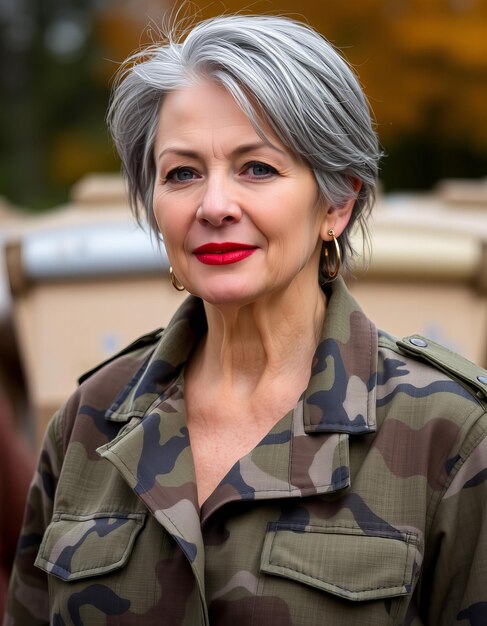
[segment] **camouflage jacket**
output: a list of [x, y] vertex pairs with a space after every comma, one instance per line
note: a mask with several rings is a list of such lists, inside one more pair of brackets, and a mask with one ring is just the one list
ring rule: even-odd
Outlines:
[[11, 585], [6, 625], [171, 626], [277, 626], [486, 625], [487, 613], [487, 373], [419, 336], [398, 341], [376, 330], [338, 280], [330, 297], [322, 339], [317, 349], [309, 385], [296, 407], [279, 421], [256, 447], [233, 467], [200, 510], [184, 408], [183, 365], [206, 324], [200, 300], [189, 297], [164, 332], [145, 338], [88, 377], [50, 423], [31, 491]]

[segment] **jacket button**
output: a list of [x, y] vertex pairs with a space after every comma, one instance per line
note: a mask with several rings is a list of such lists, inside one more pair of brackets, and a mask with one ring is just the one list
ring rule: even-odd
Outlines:
[[477, 380], [482, 383], [487, 385], [487, 376], [484, 376], [482, 375], [477, 377]]
[[412, 344], [418, 347], [427, 347], [427, 342], [422, 339], [417, 337], [414, 337], [409, 340], [411, 344]]

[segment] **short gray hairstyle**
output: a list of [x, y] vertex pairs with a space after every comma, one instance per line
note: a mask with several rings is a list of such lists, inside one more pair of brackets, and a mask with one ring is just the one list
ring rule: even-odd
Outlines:
[[[350, 242], [350, 230], [356, 222], [367, 236], [366, 221], [375, 198], [380, 151], [368, 104], [358, 80], [349, 65], [327, 40], [308, 25], [283, 16], [251, 15], [227, 15], [206, 20], [182, 33], [166, 35], [164, 44], [155, 44], [129, 57], [116, 78], [108, 113], [108, 123], [127, 180], [130, 204], [140, 222], [142, 210], [152, 230], [158, 234], [152, 202], [156, 171], [153, 153], [159, 111], [166, 94], [191, 84], [201, 77], [212, 79], [227, 90], [246, 114], [262, 137], [262, 117], [286, 148], [306, 161], [314, 173], [321, 197], [335, 207], [339, 207], [356, 195], [350, 223], [340, 237], [342, 266], [354, 252]], [[336, 251], [333, 244], [328, 250], [332, 265]], [[326, 271], [322, 264], [320, 280], [326, 280]], [[359, 193], [355, 191], [356, 180], [362, 184]]]

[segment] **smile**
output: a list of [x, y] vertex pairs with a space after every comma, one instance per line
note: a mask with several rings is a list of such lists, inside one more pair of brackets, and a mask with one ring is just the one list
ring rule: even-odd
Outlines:
[[247, 244], [228, 242], [222, 243], [208, 243], [198, 247], [194, 251], [196, 258], [202, 263], [208, 265], [224, 265], [236, 263], [243, 260], [251, 255], [258, 248]]

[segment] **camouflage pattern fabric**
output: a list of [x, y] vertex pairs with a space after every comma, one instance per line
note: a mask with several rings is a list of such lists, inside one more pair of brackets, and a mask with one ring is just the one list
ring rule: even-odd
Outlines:
[[136, 626], [270, 626], [487, 625], [487, 373], [432, 343], [415, 338], [398, 341], [374, 329], [339, 279], [332, 287], [322, 338], [316, 352], [309, 386], [293, 411], [284, 416], [249, 454], [234, 466], [200, 510], [184, 408], [184, 362], [206, 327], [201, 301], [191, 296], [183, 305], [165, 332], [136, 345], [86, 379], [50, 423], [29, 497], [4, 624], [8, 626]]

